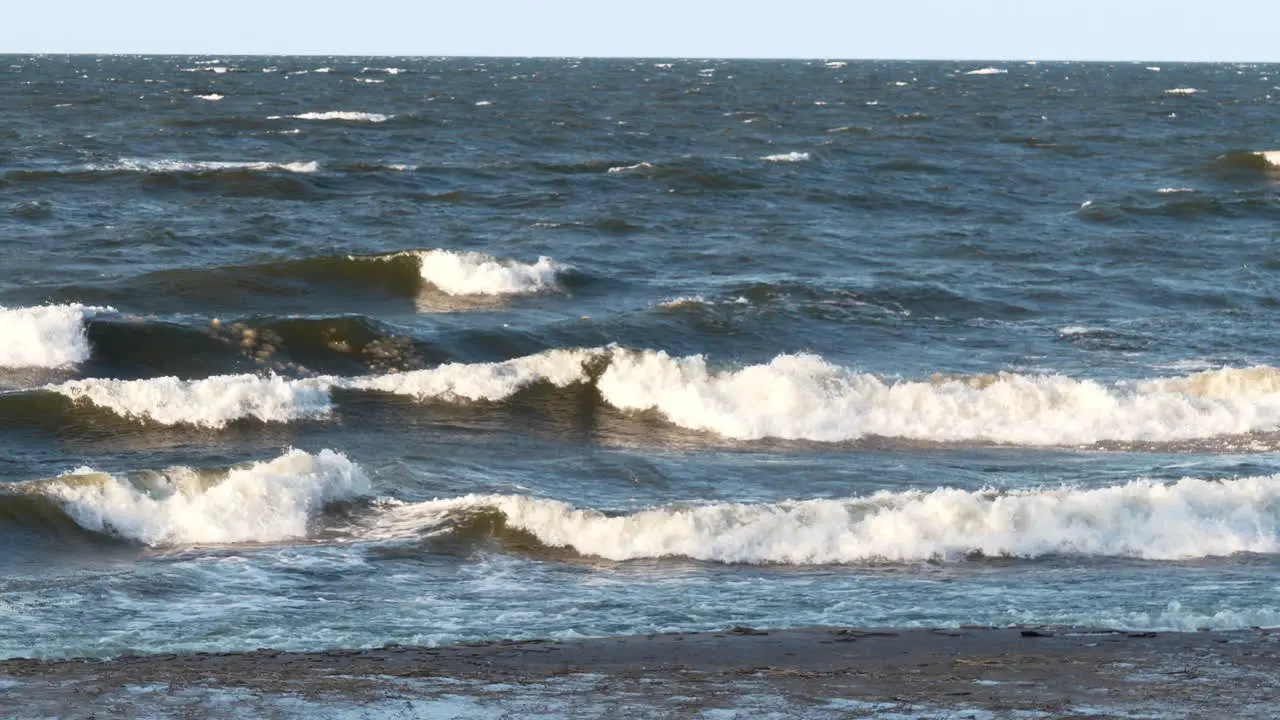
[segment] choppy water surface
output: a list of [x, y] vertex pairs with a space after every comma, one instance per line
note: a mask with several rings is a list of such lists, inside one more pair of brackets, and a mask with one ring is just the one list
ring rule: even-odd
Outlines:
[[0, 56], [0, 656], [106, 655], [186, 649], [307, 648], [722, 628], [730, 625], [1060, 623], [1182, 629], [1280, 624], [1280, 377], [1276, 250], [1280, 212], [1279, 66], [1217, 65], [312, 58]]

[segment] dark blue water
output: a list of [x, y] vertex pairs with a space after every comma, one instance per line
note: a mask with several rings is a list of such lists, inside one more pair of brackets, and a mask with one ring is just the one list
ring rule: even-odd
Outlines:
[[1252, 65], [998, 64], [880, 62], [3, 56], [0, 71], [0, 656], [105, 655], [178, 649], [301, 648], [828, 623], [894, 625], [1055, 622], [1147, 628], [1236, 627], [1280, 622], [1275, 575], [1280, 544], [1280, 335], [1276, 331], [1280, 154], [1275, 128], [1280, 67]]

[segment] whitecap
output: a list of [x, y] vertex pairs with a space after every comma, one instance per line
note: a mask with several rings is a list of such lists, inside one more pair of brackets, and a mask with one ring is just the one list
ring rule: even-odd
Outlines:
[[278, 541], [306, 536], [312, 519], [328, 504], [366, 494], [370, 489], [367, 475], [343, 454], [324, 449], [315, 455], [292, 449], [276, 459], [235, 468], [217, 478], [188, 467], [171, 468], [135, 481], [82, 469], [53, 480], [30, 484], [22, 490], [47, 496], [59, 503], [70, 517], [86, 529], [111, 534], [153, 546], [168, 546]]
[[985, 67], [979, 69], [971, 70], [964, 73], [966, 75], [990, 75], [1007, 74], [1008, 71], [1004, 69], [993, 67]]
[[506, 259], [500, 259], [484, 253], [437, 249], [412, 253], [419, 259], [421, 278], [446, 294], [455, 296], [474, 295], [515, 295], [560, 290], [559, 276], [570, 268], [547, 257], [541, 257], [534, 263], [528, 264]]
[[653, 508], [622, 514], [577, 508], [556, 500], [514, 495], [474, 495], [392, 507], [365, 532], [372, 538], [414, 537], [447, 531], [449, 518], [490, 509], [503, 514], [506, 527], [529, 533], [546, 546], [568, 548], [585, 555], [617, 561], [677, 557], [711, 562], [800, 565], [877, 562], [962, 561], [973, 556], [1034, 558], [1055, 555], [1180, 560], [1246, 553], [1280, 553], [1280, 476], [1215, 481], [1188, 478], [1168, 484], [1143, 479], [1101, 488], [1058, 487], [1008, 491], [941, 488], [930, 491], [885, 491], [857, 498], [797, 500], [762, 504], [729, 503]]
[[793, 151], [787, 153], [770, 155], [761, 157], [760, 159], [767, 162], [790, 163], [804, 162], [811, 159], [810, 153], [804, 152], [797, 152]]
[[184, 380], [173, 376], [131, 380], [89, 378], [50, 385], [44, 388], [80, 402], [87, 402], [126, 418], [166, 425], [191, 425], [217, 429], [242, 419], [282, 423], [298, 420], [325, 418], [331, 413], [330, 379], [290, 379], [243, 374], [215, 376], [196, 380]]
[[[309, 112], [288, 116], [294, 119], [322, 121], [334, 120], [354, 122], [382, 123], [395, 116], [375, 113], [348, 111], [326, 111], [324, 112]], [[283, 119], [283, 116], [271, 116], [267, 119]]]
[[29, 307], [0, 308], [0, 367], [12, 368], [25, 367], [57, 368], [77, 364], [89, 359], [91, 350], [85, 327], [85, 319], [101, 312], [112, 312], [114, 308], [85, 306], [77, 304], [66, 304]]

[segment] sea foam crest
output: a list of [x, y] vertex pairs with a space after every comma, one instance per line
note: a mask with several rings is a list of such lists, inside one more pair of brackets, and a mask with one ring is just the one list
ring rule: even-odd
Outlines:
[[414, 253], [419, 258], [421, 278], [448, 295], [499, 295], [528, 294], [561, 289], [557, 277], [570, 268], [547, 257], [540, 257], [533, 265], [498, 258], [482, 253], [437, 249]]
[[67, 366], [88, 360], [91, 351], [84, 322], [87, 317], [99, 312], [108, 312], [114, 309], [71, 304], [9, 308], [0, 305], [0, 367], [36, 367], [51, 368]]
[[494, 402], [508, 398], [523, 388], [538, 382], [548, 382], [558, 387], [564, 387], [587, 379], [583, 364], [602, 355], [602, 350], [578, 349], [559, 349], [502, 362], [470, 364], [450, 363], [429, 369], [375, 376], [353, 378], [340, 382], [345, 388], [386, 392], [414, 397], [420, 400], [437, 399], [451, 401], [462, 400]]
[[[326, 111], [324, 112], [309, 112], [288, 116], [295, 119], [323, 121], [332, 120], [355, 122], [382, 123], [394, 116], [384, 114], [352, 111]], [[282, 119], [282, 116], [272, 116], [267, 119]]]
[[148, 159], [122, 158], [115, 163], [89, 166], [90, 170], [105, 171], [192, 173], [243, 170], [257, 172], [267, 172], [278, 171], [300, 173], [314, 173], [320, 169], [317, 161], [291, 162], [239, 161], [194, 161], [171, 159]]
[[1268, 151], [1257, 151], [1252, 154], [1263, 159], [1266, 164], [1274, 168], [1280, 168], [1280, 150], [1272, 150]]
[[764, 162], [792, 163], [804, 162], [811, 159], [811, 155], [806, 152], [792, 152], [769, 155], [760, 158]]
[[701, 356], [674, 358], [664, 352], [617, 351], [596, 384], [604, 401], [625, 410], [655, 410], [677, 425], [742, 440], [769, 438], [839, 441], [878, 436], [943, 442], [982, 441], [1023, 445], [1083, 445], [1106, 441], [1175, 441], [1237, 434], [1280, 427], [1280, 370], [1268, 367], [1217, 370], [1184, 377], [1108, 384], [1053, 375], [1002, 374], [966, 377], [937, 376], [924, 381], [887, 381], [876, 376], [847, 369], [810, 354], [779, 355], [771, 363], [714, 371]]
[[306, 536], [311, 519], [328, 504], [369, 493], [369, 480], [364, 472], [344, 455], [326, 449], [314, 455], [293, 449], [276, 459], [234, 469], [221, 478], [209, 478], [188, 467], [173, 468], [154, 475], [143, 484], [84, 469], [39, 485], [35, 490], [59, 502], [69, 516], [86, 529], [123, 537], [154, 546], [276, 541]]
[[1141, 480], [1097, 489], [1063, 488], [1012, 491], [941, 489], [930, 491], [881, 492], [870, 496], [841, 499], [817, 499], [766, 504], [729, 504], [654, 508], [619, 516], [576, 507], [554, 500], [512, 495], [469, 496], [391, 508], [369, 534], [375, 538], [439, 532], [451, 515], [494, 509], [505, 515], [507, 526], [528, 532], [548, 546], [571, 548], [582, 554], [614, 560], [673, 557], [730, 563], [766, 563], [796, 565], [869, 562], [954, 561], [974, 556], [1035, 558], [1054, 555], [1124, 557], [1167, 560], [1222, 556], [1243, 552], [1280, 553], [1280, 478], [1273, 476], [1221, 481], [1186, 479], [1170, 484]]
[[988, 75], [1007, 74], [1008, 71], [1004, 69], [993, 67], [987, 67], [968, 71], [963, 74], [968, 75]]
[[77, 380], [46, 386], [48, 390], [107, 409], [123, 417], [169, 425], [184, 424], [221, 429], [233, 421], [252, 418], [263, 422], [285, 422], [326, 417], [331, 411], [330, 381], [323, 379], [292, 380], [274, 376], [265, 377], [245, 374], [208, 377], [197, 380], [183, 380], [172, 376], [134, 380], [94, 379]]

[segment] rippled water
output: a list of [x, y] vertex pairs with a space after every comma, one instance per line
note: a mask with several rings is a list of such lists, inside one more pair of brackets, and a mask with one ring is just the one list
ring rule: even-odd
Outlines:
[[469, 59], [0, 56], [0, 656], [102, 655], [182, 649], [299, 648], [721, 628], [731, 625], [1061, 623], [1180, 629], [1280, 624], [1275, 574], [1280, 550], [1280, 341], [1276, 332], [1280, 141], [1274, 130], [1280, 66], [1208, 65]]

